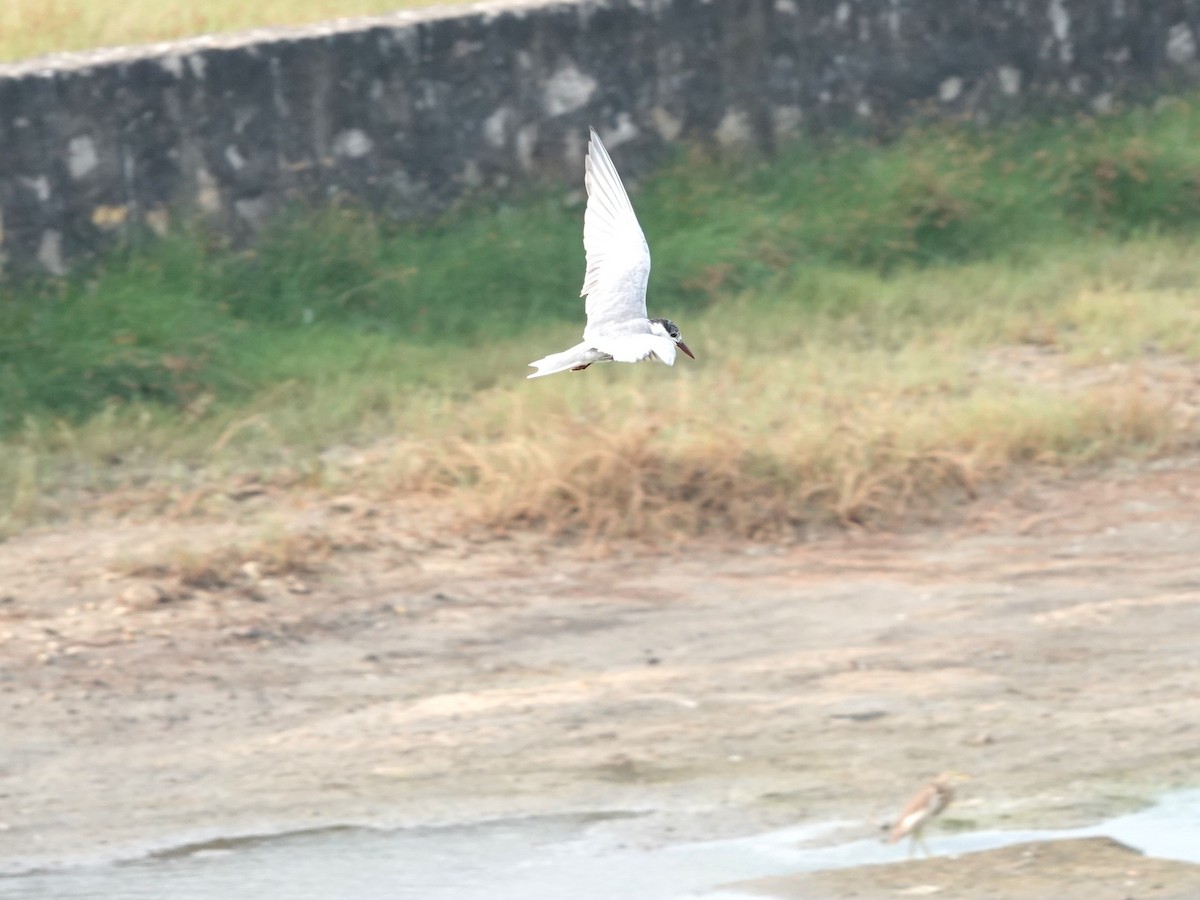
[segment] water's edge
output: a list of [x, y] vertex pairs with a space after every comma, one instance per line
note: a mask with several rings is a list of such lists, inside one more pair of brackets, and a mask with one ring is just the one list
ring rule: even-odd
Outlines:
[[[699, 896], [735, 896], [720, 893], [721, 885], [747, 879], [889, 863], [907, 859], [907, 848], [869, 840], [827, 844], [820, 840], [856, 823], [833, 822], [809, 824], [742, 838], [672, 844], [650, 849], [624, 846], [611, 840], [611, 820], [640, 814], [634, 812], [498, 820], [454, 827], [393, 829], [354, 825], [273, 834], [193, 836], [193, 841], [155, 848], [135, 858], [0, 875], [0, 896], [13, 899], [105, 897], [132, 900], [164, 896], [187, 900], [285, 895], [296, 899], [354, 895], [357, 900], [410, 897], [431, 900], [472, 900], [611, 897], [615, 890], [645, 900], [676, 900]], [[929, 835], [930, 850], [938, 856], [955, 856], [1029, 842], [1104, 836], [1151, 856], [1200, 864], [1200, 793], [1199, 789], [1172, 793], [1146, 809], [1081, 829], [984, 831]]]

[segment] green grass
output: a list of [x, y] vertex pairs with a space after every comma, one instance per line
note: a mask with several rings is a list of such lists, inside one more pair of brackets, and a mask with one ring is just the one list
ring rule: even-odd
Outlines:
[[[701, 359], [675, 366], [607, 367], [530, 383], [524, 363], [575, 340], [582, 322], [581, 209], [548, 197], [464, 212], [422, 228], [390, 226], [361, 211], [330, 210], [277, 223], [252, 253], [233, 253], [201, 235], [177, 238], [107, 263], [84, 279], [0, 299], [0, 517], [14, 524], [63, 512], [80, 490], [143, 482], [174, 487], [249, 469], [298, 473], [316, 485], [366, 479], [375, 491], [450, 493], [474, 518], [610, 533], [717, 528], [748, 534], [823, 519], [862, 521], [893, 516], [974, 486], [1024, 461], [1087, 461], [1169, 449], [1187, 438], [1167, 402], [1137, 380], [1095, 387], [1029, 382], [984, 362], [995, 347], [1035, 344], [1055, 349], [1068, 367], [1142, 358], [1148, 349], [1190, 358], [1200, 352], [1195, 229], [1200, 223], [1200, 128], [1189, 101], [1112, 117], [1015, 125], [983, 131], [953, 124], [917, 129], [886, 147], [844, 138], [800, 143], [775, 161], [740, 166], [691, 155], [671, 165], [634, 197], [654, 254], [650, 312], [672, 315]], [[329, 464], [325, 450], [344, 445], [372, 448], [361, 473]]]
[[280, 25], [298, 25], [342, 17], [382, 14], [403, 8], [445, 5], [459, 0], [363, 0], [263, 0], [250, 4], [233, 0], [66, 0], [5, 0], [0, 6], [0, 61], [11, 61], [44, 54], [177, 39], [206, 34]]

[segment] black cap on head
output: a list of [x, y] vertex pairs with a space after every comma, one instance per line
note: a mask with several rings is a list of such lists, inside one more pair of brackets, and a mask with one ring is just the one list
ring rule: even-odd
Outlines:
[[677, 341], [680, 337], [680, 331], [676, 325], [671, 320], [664, 318], [652, 318], [650, 322], [656, 322], [662, 325], [670, 336]]

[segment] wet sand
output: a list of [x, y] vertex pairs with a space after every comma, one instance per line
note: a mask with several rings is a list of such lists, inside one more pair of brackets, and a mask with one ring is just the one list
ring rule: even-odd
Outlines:
[[1200, 865], [1148, 858], [1108, 838], [1081, 839], [1018, 845], [956, 858], [943, 858], [760, 880], [733, 885], [738, 891], [785, 900], [812, 900], [928, 896], [952, 897], [958, 900], [1095, 900], [1100, 897], [1187, 900], [1200, 896]]

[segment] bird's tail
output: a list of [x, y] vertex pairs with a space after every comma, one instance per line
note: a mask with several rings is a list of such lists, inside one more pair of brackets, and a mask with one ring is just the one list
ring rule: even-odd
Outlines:
[[611, 359], [607, 354], [602, 353], [586, 343], [582, 343], [565, 351], [549, 355], [543, 358], [530, 363], [538, 371], [526, 377], [532, 379], [565, 371], [595, 362]]

